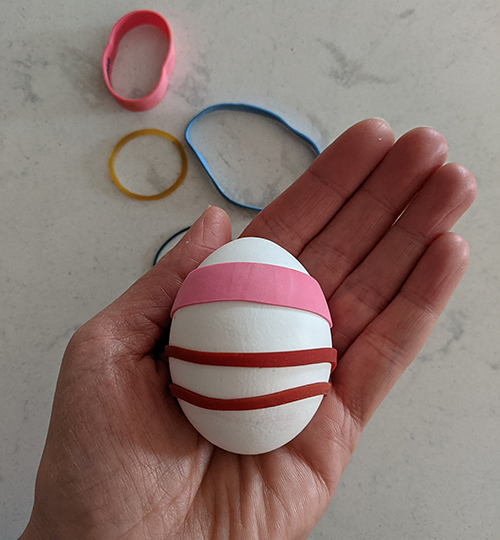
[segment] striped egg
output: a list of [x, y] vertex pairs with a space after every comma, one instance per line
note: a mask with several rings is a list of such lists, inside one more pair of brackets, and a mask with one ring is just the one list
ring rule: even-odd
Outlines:
[[239, 454], [260, 454], [279, 448], [297, 436], [312, 419], [329, 387], [330, 374], [336, 363], [335, 351], [332, 346], [328, 305], [318, 284], [292, 255], [275, 243], [259, 238], [242, 238], [228, 243], [210, 255], [184, 282], [174, 304], [169, 344], [167, 348], [172, 385], [171, 390], [189, 421], [201, 435], [218, 447]]

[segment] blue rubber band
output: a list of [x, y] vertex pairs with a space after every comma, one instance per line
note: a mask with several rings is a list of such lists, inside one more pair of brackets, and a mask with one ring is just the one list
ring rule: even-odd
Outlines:
[[208, 164], [201, 152], [197, 150], [191, 139], [191, 129], [195, 122], [203, 116], [215, 111], [225, 110], [246, 112], [273, 119], [281, 124], [287, 129], [301, 139], [312, 149], [316, 156], [320, 154], [319, 148], [309, 137], [293, 128], [282, 118], [276, 114], [270, 111], [257, 106], [239, 103], [222, 103], [207, 107], [195, 116], [188, 124], [185, 131], [185, 139], [187, 143], [191, 148], [210, 178], [217, 191], [228, 201], [240, 207], [257, 211], [261, 211], [263, 208], [245, 204], [241, 202], [234, 200], [223, 191], [210, 169]]
[[160, 255], [164, 248], [172, 241], [177, 237], [182, 234], [186, 232], [191, 228], [187, 227], [177, 232], [165, 241], [162, 245], [158, 250], [154, 258], [153, 265], [154, 267], [160, 259], [161, 257]]
[[[270, 111], [257, 106], [239, 103], [222, 103], [207, 107], [195, 116], [188, 124], [185, 131], [185, 139], [199, 161], [207, 173], [218, 192], [228, 201], [242, 208], [258, 211], [260, 211], [264, 208], [244, 204], [233, 199], [224, 192], [213, 175], [204, 156], [195, 147], [191, 139], [191, 129], [195, 122], [203, 116], [212, 112], [222, 110], [226, 110], [244, 112], [255, 114], [275, 120], [281, 124], [292, 133], [296, 135], [306, 143], [313, 151], [316, 156], [320, 154], [320, 150], [313, 140], [304, 134], [291, 127], [285, 120], [278, 115]], [[180, 235], [188, 231], [190, 227], [186, 227], [176, 233], [166, 240], [158, 250], [154, 258], [153, 265], [154, 267], [161, 257], [161, 253], [168, 244]]]

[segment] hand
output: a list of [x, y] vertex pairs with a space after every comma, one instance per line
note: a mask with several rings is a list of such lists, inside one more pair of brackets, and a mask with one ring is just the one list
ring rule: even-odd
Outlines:
[[22, 539], [80, 540], [173, 539], [305, 539], [323, 514], [369, 418], [423, 345], [468, 265], [468, 246], [461, 237], [447, 232], [475, 198], [474, 177], [464, 167], [445, 163], [447, 147], [442, 135], [426, 127], [410, 131], [395, 143], [389, 125], [373, 118], [353, 126], [333, 143], [293, 185], [255, 218], [243, 234], [268, 238], [284, 247], [299, 259], [321, 285], [329, 303], [334, 323], [333, 342], [339, 353], [339, 364], [332, 377], [332, 390], [307, 428], [287, 446], [260, 456], [238, 456], [216, 448], [195, 432], [168, 391], [168, 369], [160, 357], [173, 300], [185, 276], [213, 251], [230, 240], [230, 224], [224, 211], [209, 207], [176, 248], [111, 305], [82, 327], [73, 337], [63, 358], [48, 436], [37, 478], [33, 513]]

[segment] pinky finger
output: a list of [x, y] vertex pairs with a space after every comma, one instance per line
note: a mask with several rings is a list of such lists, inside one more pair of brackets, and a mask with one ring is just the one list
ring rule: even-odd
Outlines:
[[363, 428], [387, 394], [424, 345], [441, 313], [444, 309], [465, 271], [469, 260], [469, 249], [465, 240], [456, 234], [446, 233], [439, 237], [429, 246], [398, 294], [385, 310], [367, 327], [346, 352], [332, 378], [334, 392], [353, 417]]

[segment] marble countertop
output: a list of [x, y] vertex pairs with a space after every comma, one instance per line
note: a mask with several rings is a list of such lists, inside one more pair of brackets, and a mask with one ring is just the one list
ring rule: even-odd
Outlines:
[[[310, 539], [395, 540], [404, 539], [491, 540], [500, 538], [500, 275], [499, 226], [500, 4], [493, 0], [396, 1], [262, 0], [235, 2], [228, 0], [150, 0], [145, 6], [131, 1], [26, 0], [2, 3], [0, 22], [0, 370], [0, 540], [15, 538], [24, 528], [31, 508], [34, 480], [46, 433], [54, 389], [62, 354], [71, 334], [149, 268], [155, 252], [165, 238], [191, 224], [209, 203], [228, 210], [236, 235], [255, 213], [234, 207], [220, 197], [190, 153], [188, 179], [170, 198], [151, 202], [129, 200], [111, 184], [106, 163], [112, 147], [125, 133], [148, 126], [163, 129], [182, 139], [186, 122], [204, 107], [218, 102], [235, 101], [258, 104], [278, 113], [323, 148], [355, 121], [372, 116], [385, 117], [398, 136], [416, 125], [432, 125], [444, 134], [450, 146], [449, 160], [463, 163], [479, 181], [477, 202], [454, 229], [468, 240], [471, 248], [470, 268], [424, 349], [369, 424], [326, 513]], [[129, 113], [115, 104], [102, 79], [99, 60], [112, 26], [123, 13], [144, 7], [164, 13], [172, 27], [178, 58], [166, 97], [157, 108], [145, 113]], [[141, 152], [154, 163], [146, 173], [150, 189], [174, 172], [175, 154], [141, 144], [118, 166], [142, 173]], [[243, 197], [273, 197], [296, 171], [292, 168], [277, 181], [260, 183], [256, 193], [240, 192]], [[269, 167], [269, 161], [260, 155], [254, 161], [242, 158], [243, 175], [254, 176], [253, 166]], [[246, 135], [257, 144], [262, 126], [250, 123]], [[292, 167], [303, 167], [300, 158]]]

